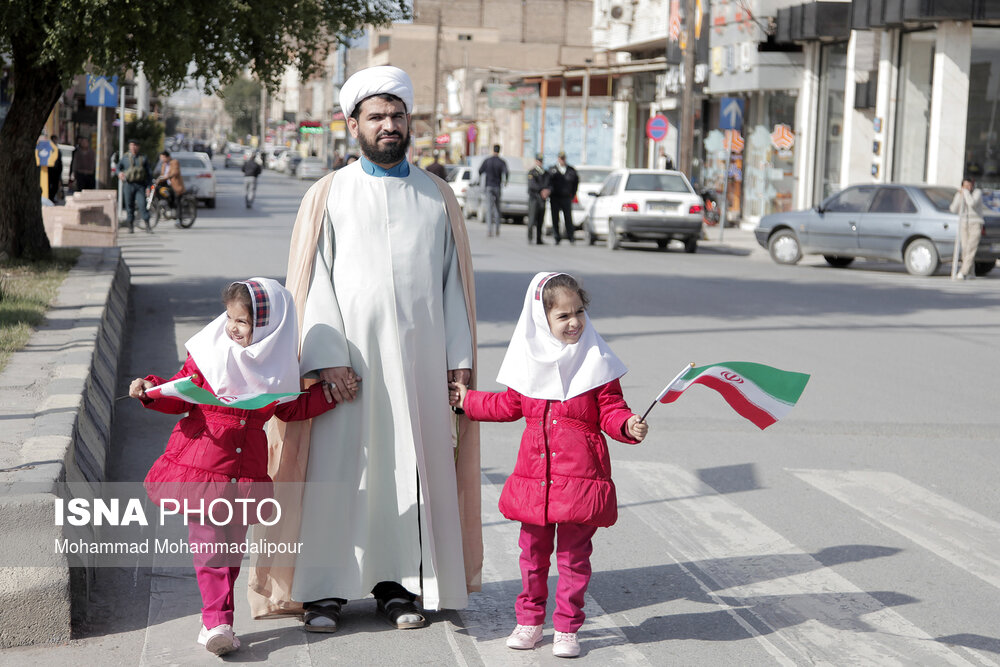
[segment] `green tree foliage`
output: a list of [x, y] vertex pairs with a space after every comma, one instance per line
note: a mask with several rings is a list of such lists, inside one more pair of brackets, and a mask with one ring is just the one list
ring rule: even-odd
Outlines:
[[381, 25], [408, 14], [407, 0], [172, 0], [166, 3], [95, 0], [5, 0], [0, 3], [0, 51], [11, 61], [13, 100], [0, 134], [0, 256], [42, 258], [51, 253], [41, 220], [40, 190], [34, 164], [33, 147], [52, 108], [73, 77], [86, 69], [105, 75], [122, 74], [141, 65], [153, 88], [165, 93], [179, 88], [189, 75], [206, 82], [206, 93], [226, 85], [249, 68], [253, 76], [274, 89], [287, 66], [295, 65], [305, 78], [317, 72], [329, 51], [367, 25]]
[[220, 92], [225, 110], [233, 120], [233, 130], [236, 136], [243, 137], [247, 135], [256, 134], [255, 128], [259, 122], [260, 110], [260, 97], [261, 85], [244, 77], [240, 77], [225, 87]]
[[139, 143], [139, 152], [147, 156], [151, 165], [155, 165], [159, 154], [164, 149], [164, 126], [158, 121], [149, 117], [126, 123], [125, 130], [125, 137], [130, 141], [134, 139]]

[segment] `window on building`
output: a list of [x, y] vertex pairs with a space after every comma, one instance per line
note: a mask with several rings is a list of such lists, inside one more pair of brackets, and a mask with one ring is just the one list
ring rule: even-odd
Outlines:
[[934, 59], [936, 31], [909, 32], [902, 36], [896, 108], [893, 167], [893, 182], [922, 182], [926, 180]]
[[969, 91], [965, 154], [965, 175], [976, 180], [979, 187], [991, 190], [1000, 190], [1000, 28], [974, 27], [973, 32], [971, 60], [969, 72]]

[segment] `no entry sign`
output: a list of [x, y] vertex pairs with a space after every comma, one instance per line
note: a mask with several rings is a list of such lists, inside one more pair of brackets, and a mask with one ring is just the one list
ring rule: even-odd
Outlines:
[[659, 141], [665, 138], [669, 130], [670, 125], [666, 116], [662, 114], [656, 114], [647, 121], [646, 128], [646, 137], [654, 141]]

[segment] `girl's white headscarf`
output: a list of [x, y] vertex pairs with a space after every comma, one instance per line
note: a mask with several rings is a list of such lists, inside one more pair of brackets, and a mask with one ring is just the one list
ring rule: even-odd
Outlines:
[[559, 273], [542, 272], [535, 275], [529, 286], [522, 311], [497, 377], [497, 381], [531, 398], [563, 401], [619, 378], [627, 372], [627, 368], [597, 333], [586, 313], [584, 329], [578, 342], [574, 344], [564, 344], [551, 333], [542, 299], [544, 284]]
[[223, 313], [186, 342], [186, 348], [217, 396], [300, 392], [297, 352], [298, 342], [297, 321], [291, 294], [274, 279], [255, 277], [241, 283], [247, 286], [253, 307], [250, 314], [253, 327], [251, 344], [244, 348], [228, 337], [225, 330], [227, 314]]

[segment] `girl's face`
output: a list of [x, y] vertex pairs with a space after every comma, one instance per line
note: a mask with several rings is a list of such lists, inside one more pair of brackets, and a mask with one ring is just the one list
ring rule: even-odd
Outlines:
[[585, 308], [578, 292], [558, 287], [555, 292], [553, 303], [547, 314], [547, 318], [551, 333], [561, 342], [565, 344], [574, 344], [578, 342], [583, 331], [585, 323]]
[[251, 316], [249, 311], [243, 304], [236, 302], [232, 302], [226, 305], [227, 321], [225, 326], [225, 330], [228, 336], [235, 342], [242, 347], [248, 347], [252, 341], [252, 329]]

